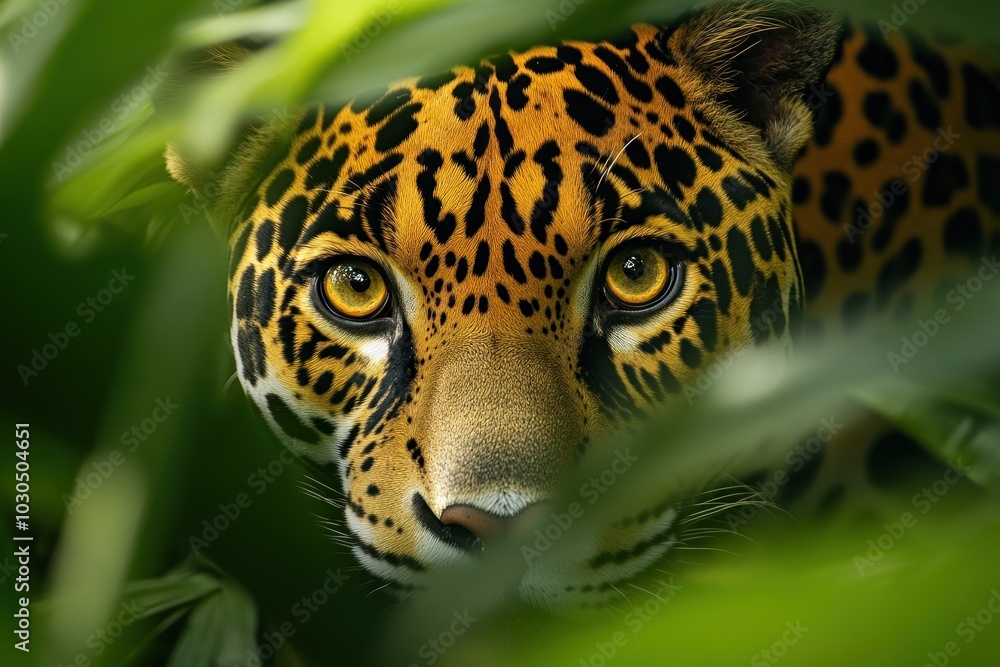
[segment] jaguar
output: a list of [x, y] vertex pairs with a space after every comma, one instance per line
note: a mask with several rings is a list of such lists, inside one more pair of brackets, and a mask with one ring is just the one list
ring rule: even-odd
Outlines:
[[[308, 105], [289, 122], [271, 122], [248, 130], [225, 166], [216, 197], [203, 199], [212, 220], [228, 240], [232, 345], [242, 388], [286, 446], [339, 484], [352, 552], [367, 569], [400, 593], [422, 587], [433, 572], [467, 563], [511, 524], [550, 499], [561, 478], [659, 406], [682, 399], [704, 368], [731, 354], [769, 344], [790, 353], [803, 338], [858, 335], [870, 321], [915, 321], [940, 305], [947, 271], [969, 276], [1000, 247], [1000, 68], [987, 53], [917, 34], [849, 21], [833, 10], [796, 4], [729, 2], [696, 9], [666, 25], [638, 24], [609, 42], [563, 41], [396, 83], [338, 106]], [[616, 585], [647, 571], [682, 541], [683, 508], [670, 501], [608, 526], [559, 564], [532, 563], [518, 585], [523, 600], [550, 609], [598, 605], [617, 593]], [[811, 457], [805, 494], [816, 501], [875, 487], [883, 465], [908, 445], [906, 437], [875, 417], [831, 430], [827, 453]], [[208, 173], [182, 144], [167, 149], [167, 170], [197, 195], [204, 192]], [[628, 457], [614, 463], [627, 475]]]

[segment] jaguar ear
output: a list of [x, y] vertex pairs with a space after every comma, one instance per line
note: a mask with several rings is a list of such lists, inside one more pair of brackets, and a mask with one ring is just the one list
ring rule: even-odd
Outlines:
[[[154, 95], [153, 104], [158, 114], [169, 114], [182, 105], [191, 93], [204, 81], [225, 74], [252, 55], [252, 49], [238, 42], [227, 42], [182, 52], [168, 65], [168, 73]], [[191, 189], [195, 195], [200, 197], [209, 178], [209, 165], [200, 164], [195, 157], [196, 152], [188, 150], [177, 144], [169, 144], [165, 153], [167, 170], [174, 179]]]
[[694, 15], [665, 37], [669, 49], [683, 65], [693, 69], [705, 85], [706, 93], [720, 102], [720, 122], [737, 118], [761, 135], [767, 150], [779, 165], [788, 169], [812, 134], [812, 112], [806, 98], [819, 100], [810, 90], [823, 80], [833, 61], [843, 30], [843, 19], [839, 12], [827, 8], [788, 2], [755, 3], [732, 2], [714, 6]]
[[287, 155], [294, 118], [281, 112], [274, 112], [245, 123], [233, 148], [222, 164], [207, 164], [198, 158], [197, 153], [177, 143], [168, 144], [164, 152], [166, 168], [171, 177], [187, 187], [198, 202], [215, 231], [227, 239], [233, 227], [249, 217], [256, 203], [254, 195], [259, 185], [275, 165]]
[[[165, 165], [170, 176], [190, 190], [217, 231], [224, 236], [228, 235], [229, 226], [238, 221], [245, 203], [250, 199], [260, 179], [264, 177], [276, 156], [281, 157], [292, 119], [279, 111], [272, 110], [268, 115], [246, 119], [237, 130], [234, 145], [221, 163], [206, 163], [193, 148], [174, 141], [164, 151]], [[154, 101], [158, 113], [169, 114], [178, 106], [202, 83], [212, 78], [226, 75], [268, 44], [253, 39], [214, 45], [182, 55], [172, 66]]]

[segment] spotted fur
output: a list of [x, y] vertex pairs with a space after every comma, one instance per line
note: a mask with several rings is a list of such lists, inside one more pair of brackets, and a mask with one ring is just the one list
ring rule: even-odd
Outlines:
[[[439, 520], [444, 507], [463, 503], [506, 517], [550, 496], [558, 479], [597, 444], [677, 396], [719, 357], [769, 342], [790, 349], [800, 333], [843, 334], [882, 314], [905, 319], [926, 312], [936, 295], [924, 279], [952, 266], [967, 269], [1000, 245], [1000, 202], [992, 185], [1000, 171], [1000, 93], [995, 70], [957, 48], [910, 35], [885, 40], [874, 30], [845, 24], [827, 10], [728, 4], [691, 15], [669, 27], [638, 25], [614, 41], [543, 46], [389, 86], [339, 109], [311, 108], [298, 118], [294, 132], [258, 134], [227, 174], [225, 203], [213, 212], [229, 234], [233, 342], [241, 384], [285, 444], [341, 481], [354, 552], [367, 568], [404, 590], [419, 586], [431, 570], [470, 559], [475, 542]], [[598, 603], [669, 551], [678, 538], [677, 507], [665, 503], [603, 531], [569, 560], [531, 568], [520, 586], [525, 599], [550, 607]], [[612, 250], [636, 238], [654, 242], [678, 262], [683, 278], [678, 295], [649, 313], [601, 309], [599, 274]], [[318, 295], [318, 278], [331, 256], [363, 256], [384, 269], [396, 302], [390, 316], [350, 325], [329, 314]], [[905, 171], [906, 161], [950, 131], [957, 139], [855, 238], [846, 227]], [[197, 191], [197, 176], [175, 151], [170, 169]]]

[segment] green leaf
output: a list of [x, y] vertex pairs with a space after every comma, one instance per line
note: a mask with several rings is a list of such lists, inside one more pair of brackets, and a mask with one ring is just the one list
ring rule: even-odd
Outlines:
[[162, 181], [133, 191], [126, 195], [108, 208], [101, 212], [102, 215], [110, 215], [114, 213], [144, 205], [161, 199], [165, 194], [177, 191], [177, 185], [171, 181]]
[[895, 424], [927, 448], [940, 459], [956, 464], [966, 471], [971, 479], [984, 486], [1000, 490], [1000, 394], [986, 387], [969, 383], [926, 384], [902, 378], [895, 377], [885, 379], [873, 388], [856, 392], [863, 402]]
[[168, 662], [168, 667], [209, 667], [213, 665], [226, 666], [240, 663], [256, 650], [257, 611], [252, 598], [234, 582], [228, 581], [221, 583], [216, 581], [218, 591], [199, 602], [191, 613], [184, 631]]
[[225, 606], [221, 594], [215, 594], [200, 602], [190, 614], [185, 628], [167, 663], [167, 667], [213, 667], [221, 637], [221, 632], [225, 619]]
[[234, 583], [227, 583], [220, 594], [223, 611], [223, 620], [221, 624], [216, 663], [220, 665], [242, 664], [248, 656], [256, 651], [257, 611], [253, 600], [246, 591]]
[[131, 601], [140, 611], [139, 618], [146, 618], [219, 592], [223, 586], [216, 578], [204, 573], [194, 572], [182, 572], [161, 578], [133, 582], [126, 586], [123, 592], [123, 599], [127, 602]]

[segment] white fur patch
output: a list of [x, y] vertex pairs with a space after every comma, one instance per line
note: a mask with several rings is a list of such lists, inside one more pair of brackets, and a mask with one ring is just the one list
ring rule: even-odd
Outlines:
[[358, 347], [359, 352], [367, 358], [372, 364], [379, 364], [384, 362], [388, 356], [389, 346], [388, 341], [380, 337], [360, 344]]
[[641, 341], [636, 332], [631, 329], [617, 325], [606, 330], [606, 339], [610, 348], [613, 352], [624, 353], [630, 352], [636, 349]]

